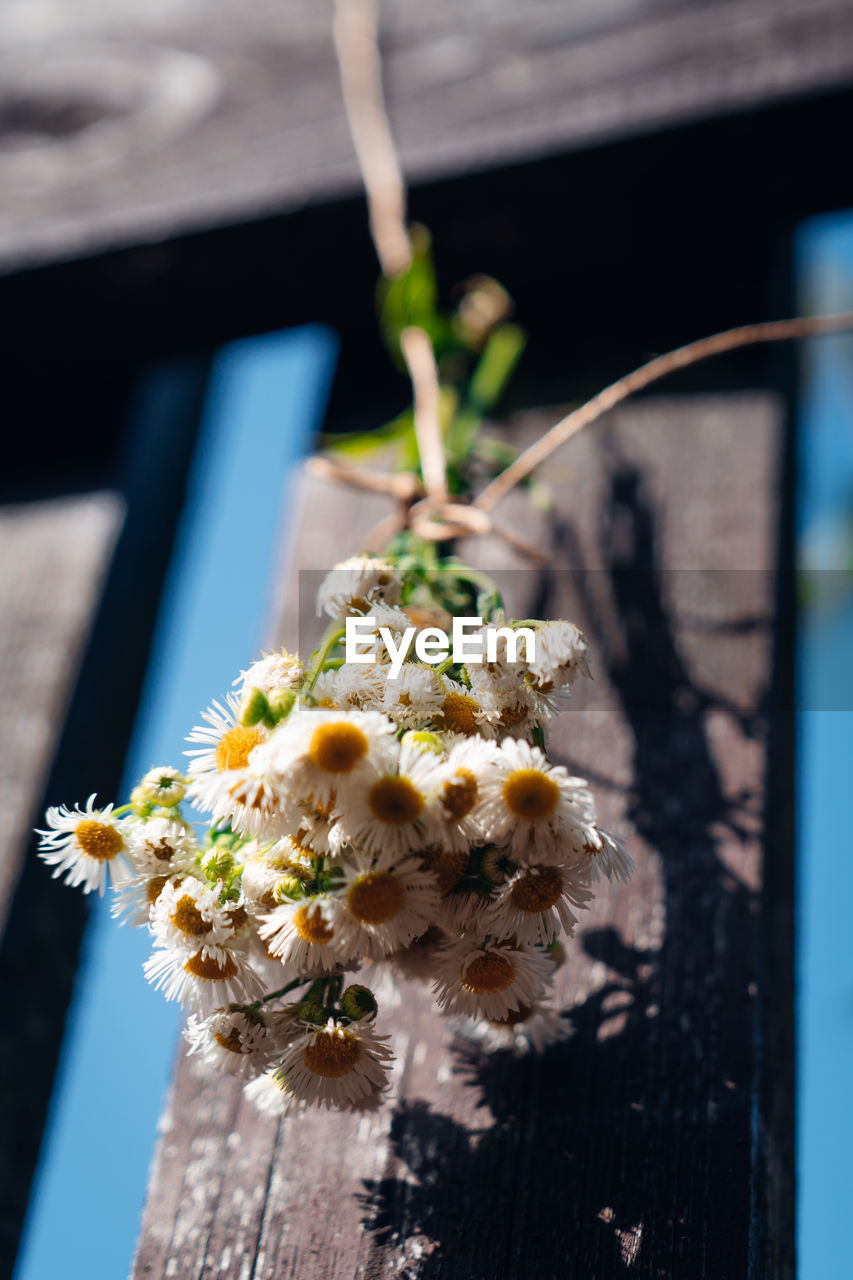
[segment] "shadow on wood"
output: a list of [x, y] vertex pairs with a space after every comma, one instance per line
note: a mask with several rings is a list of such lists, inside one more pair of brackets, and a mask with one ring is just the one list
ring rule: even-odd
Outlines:
[[[657, 1276], [739, 1276], [761, 1252], [762, 1153], [756, 1147], [755, 1060], [758, 892], [734, 874], [717, 853], [720, 825], [747, 841], [754, 835], [761, 795], [749, 789], [732, 798], [721, 782], [706, 726], [709, 711], [732, 708], [728, 699], [698, 686], [678, 651], [655, 553], [655, 515], [637, 471], [626, 465], [614, 473], [610, 502], [630, 525], [630, 546], [613, 546], [612, 529], [603, 532], [602, 562], [610, 566], [607, 583], [582, 571], [573, 576], [589, 617], [599, 614], [603, 597], [609, 597], [616, 614], [600, 624], [594, 647], [604, 655], [633, 737], [633, 785], [628, 816], [661, 860], [666, 931], [659, 950], [628, 946], [611, 926], [579, 934], [586, 955], [607, 967], [607, 982], [568, 1013], [576, 1035], [537, 1059], [520, 1060], [457, 1043], [457, 1060], [491, 1119], [474, 1131], [441, 1113], [441, 1100], [410, 1099], [396, 1106], [389, 1138], [397, 1172], [365, 1186], [364, 1215], [378, 1257], [404, 1240], [420, 1239], [425, 1255], [413, 1274], [422, 1279], [460, 1277], [626, 1276], [638, 1273]], [[762, 696], [737, 716], [742, 734], [761, 742], [767, 730], [768, 700]], [[731, 632], [769, 631], [772, 617], [752, 614], [725, 622]], [[605, 637], [615, 630], [626, 639], [621, 654], [614, 654]], [[574, 544], [571, 527], [564, 527], [562, 542]]]

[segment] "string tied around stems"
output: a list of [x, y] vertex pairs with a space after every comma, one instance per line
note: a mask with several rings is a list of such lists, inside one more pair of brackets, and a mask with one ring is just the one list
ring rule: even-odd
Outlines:
[[[743, 346], [853, 330], [853, 311], [836, 315], [804, 317], [739, 326], [690, 343], [652, 359], [610, 385], [565, 416], [525, 450], [469, 504], [448, 494], [440, 404], [439, 374], [430, 336], [415, 325], [402, 330], [399, 346], [412, 384], [415, 434], [422, 479], [412, 471], [393, 475], [361, 467], [347, 466], [327, 457], [312, 462], [313, 471], [372, 492], [385, 493], [396, 501], [396, 509], [369, 532], [362, 549], [378, 552], [393, 535], [408, 528], [425, 541], [449, 541], [471, 536], [496, 535], [535, 561], [546, 561], [544, 553], [495, 520], [493, 511], [509, 492], [574, 435], [631, 396], [680, 369]], [[406, 220], [406, 188], [384, 98], [378, 34], [378, 0], [335, 0], [334, 35], [344, 106], [367, 197], [370, 230], [383, 273], [388, 280], [403, 275], [412, 263], [412, 247]]]

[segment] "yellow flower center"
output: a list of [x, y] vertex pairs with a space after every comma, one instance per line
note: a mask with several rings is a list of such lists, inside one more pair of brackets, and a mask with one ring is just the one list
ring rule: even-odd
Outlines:
[[85, 855], [99, 861], [111, 861], [125, 845], [122, 835], [114, 826], [98, 822], [92, 819], [83, 819], [76, 826], [74, 830], [75, 839]]
[[355, 1067], [361, 1055], [361, 1047], [357, 1038], [345, 1031], [343, 1035], [320, 1031], [313, 1035], [303, 1051], [303, 1061], [310, 1072], [325, 1078], [340, 1078], [350, 1073]]
[[185, 894], [178, 901], [170, 918], [177, 929], [188, 936], [202, 936], [210, 931], [210, 924], [203, 918], [196, 905], [194, 900], [189, 894]]
[[443, 897], [450, 893], [466, 870], [469, 860], [467, 852], [435, 849], [424, 853], [424, 864], [430, 872], [434, 875], [439, 893]]
[[461, 984], [464, 990], [476, 995], [502, 992], [512, 985], [516, 975], [515, 967], [508, 957], [492, 952], [488, 952], [479, 955], [468, 965], [461, 977]]
[[248, 914], [243, 906], [238, 906], [229, 910], [225, 914], [229, 924], [235, 932], [244, 926], [248, 920]]
[[240, 1034], [236, 1027], [232, 1027], [228, 1034], [223, 1036], [221, 1033], [214, 1033], [214, 1038], [219, 1045], [228, 1051], [237, 1054], [243, 1054], [243, 1049]]
[[536, 867], [524, 872], [512, 887], [510, 897], [512, 904], [520, 911], [527, 913], [540, 914], [552, 907], [559, 901], [562, 891], [562, 881], [559, 871], [552, 867]]
[[366, 734], [356, 726], [346, 721], [340, 721], [319, 726], [314, 732], [311, 739], [308, 754], [311, 761], [317, 768], [326, 773], [343, 774], [350, 773], [368, 753], [369, 742]]
[[237, 967], [232, 957], [226, 953], [222, 961], [217, 960], [215, 956], [205, 956], [200, 952], [188, 958], [183, 967], [186, 972], [204, 981], [222, 981], [232, 979], [237, 973]]
[[446, 782], [442, 790], [442, 804], [449, 818], [457, 822], [469, 814], [476, 804], [478, 793], [478, 784], [475, 775], [467, 769], [462, 768], [458, 770], [453, 780]]
[[508, 775], [503, 787], [503, 799], [510, 812], [521, 820], [534, 821], [549, 817], [554, 811], [559, 801], [560, 793], [557, 783], [551, 778], [535, 769], [519, 769]]
[[476, 718], [476, 713], [479, 708], [474, 698], [452, 691], [446, 695], [440, 711], [435, 718], [437, 727], [445, 731], [471, 735], [477, 732], [478, 726]]
[[368, 792], [368, 806], [371, 813], [376, 820], [390, 826], [401, 827], [410, 823], [419, 817], [424, 808], [425, 802], [423, 796], [407, 777], [383, 777], [371, 786]]
[[323, 945], [329, 942], [334, 934], [334, 926], [326, 920], [319, 905], [315, 903], [302, 905], [294, 913], [293, 922], [296, 933], [302, 940], [315, 945]]
[[525, 720], [527, 713], [527, 708], [521, 704], [517, 704], [513, 706], [508, 706], [503, 709], [499, 717], [499, 722], [502, 727], [507, 728], [511, 728]]
[[360, 876], [354, 881], [347, 894], [347, 905], [352, 915], [363, 924], [370, 925], [381, 924], [396, 917], [403, 908], [406, 896], [404, 887], [399, 878], [388, 872], [371, 872]]
[[168, 881], [168, 876], [155, 876], [148, 881], [146, 888], [146, 899], [149, 906], [154, 904]]
[[247, 727], [238, 725], [224, 733], [215, 750], [215, 759], [217, 770], [221, 772], [228, 770], [247, 768], [249, 755], [253, 749], [265, 740], [264, 732], [256, 727]]

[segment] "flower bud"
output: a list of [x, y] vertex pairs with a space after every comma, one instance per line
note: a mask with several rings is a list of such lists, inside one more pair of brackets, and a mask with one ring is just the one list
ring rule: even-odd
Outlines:
[[350, 1018], [357, 1021], [377, 1014], [378, 1004], [371, 990], [363, 985], [353, 984], [345, 990], [341, 999], [341, 1008]]
[[231, 850], [220, 845], [215, 845], [204, 853], [201, 860], [201, 867], [206, 878], [214, 883], [228, 880], [234, 872], [235, 861]]
[[280, 904], [302, 897], [303, 887], [301, 880], [295, 875], [290, 874], [281, 877], [276, 883], [273, 890], [273, 896], [275, 901]]
[[270, 694], [267, 701], [270, 719], [273, 725], [279, 723], [288, 717], [295, 704], [297, 696], [295, 690], [280, 689]]
[[320, 1025], [326, 1022], [327, 1015], [326, 1010], [318, 1002], [305, 1000], [299, 1003], [296, 1008], [299, 1018], [304, 1021]]
[[440, 735], [427, 730], [409, 730], [402, 736], [402, 742], [411, 744], [439, 755], [443, 753], [444, 745]]
[[241, 725], [251, 727], [272, 718], [268, 702], [264, 692], [257, 688], [248, 688], [243, 693], [240, 704], [238, 718]]
[[151, 801], [148, 797], [144, 788], [140, 784], [133, 788], [130, 798], [130, 802], [133, 813], [137, 816], [142, 818], [146, 818], [150, 816], [154, 807]]
[[505, 867], [506, 861], [506, 852], [493, 845], [487, 845], [480, 853], [480, 875], [490, 883], [497, 885], [505, 883], [507, 876]]
[[153, 768], [147, 772], [140, 782], [136, 790], [151, 804], [167, 809], [177, 805], [184, 797], [186, 789], [186, 779], [176, 768], [167, 765]]

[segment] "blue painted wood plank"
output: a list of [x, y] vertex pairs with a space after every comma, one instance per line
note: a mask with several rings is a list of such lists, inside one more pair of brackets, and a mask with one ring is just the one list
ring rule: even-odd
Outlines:
[[[234, 343], [222, 351], [214, 365], [182, 520], [158, 617], [145, 688], [126, 765], [124, 791], [150, 766], [167, 761], [181, 763], [185, 735], [213, 696], [221, 696], [240, 668], [257, 655], [277, 557], [288, 470], [307, 447], [321, 420], [335, 355], [335, 340], [327, 330], [312, 327]], [[129, 1272], [157, 1123], [174, 1054], [181, 1013], [146, 984], [140, 967], [150, 948], [144, 931], [119, 930], [109, 918], [107, 901], [98, 904], [89, 928], [38, 1171], [15, 1274], [16, 1280], [47, 1280], [58, 1275], [85, 1275], [88, 1280], [113, 1280]], [[163, 468], [169, 465], [168, 450], [161, 445]]]

